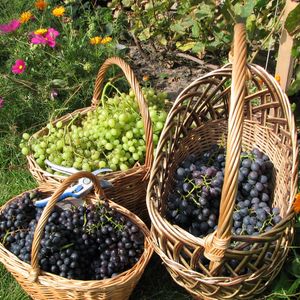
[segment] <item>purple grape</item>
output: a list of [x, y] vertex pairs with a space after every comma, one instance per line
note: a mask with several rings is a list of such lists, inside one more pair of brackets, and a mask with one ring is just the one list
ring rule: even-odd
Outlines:
[[255, 185], [256, 190], [260, 192], [264, 190], [264, 187], [262, 183], [259, 182], [258, 181]]
[[255, 179], [256, 181], [258, 177], [258, 173], [255, 171], [251, 171], [248, 176], [248, 178], [255, 181]]
[[249, 168], [251, 167], [252, 161], [249, 159], [247, 158], [242, 161], [242, 165], [243, 167], [248, 169]]
[[259, 172], [260, 170], [260, 165], [256, 162], [252, 162], [251, 166], [251, 170], [254, 171]]

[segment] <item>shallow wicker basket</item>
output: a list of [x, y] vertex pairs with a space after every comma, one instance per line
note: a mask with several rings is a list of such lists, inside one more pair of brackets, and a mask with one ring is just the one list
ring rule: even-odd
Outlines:
[[[90, 107], [79, 109], [73, 112], [51, 122], [54, 126], [59, 120], [65, 124], [71, 121], [78, 114], [82, 116], [95, 109], [99, 106], [99, 99], [102, 92], [103, 84], [107, 70], [112, 66], [116, 65], [121, 68], [126, 78], [135, 94], [136, 98], [142, 118], [145, 130], [146, 146], [146, 152], [145, 163], [142, 165], [138, 163], [133, 167], [126, 171], [120, 171], [112, 172], [102, 177], [103, 179], [110, 180], [114, 188], [106, 188], [106, 195], [115, 202], [125, 207], [142, 218], [144, 220], [148, 221], [148, 215], [145, 201], [147, 184], [149, 179], [149, 171], [152, 165], [153, 159], [153, 140], [152, 125], [148, 108], [137, 80], [130, 66], [120, 58], [113, 57], [106, 60], [101, 67], [96, 78], [92, 102]], [[56, 186], [67, 177], [49, 173], [40, 167], [31, 153], [27, 158], [29, 170], [36, 180], [40, 183], [47, 183]], [[40, 137], [48, 134], [48, 128], [45, 127], [33, 135], [33, 137]]]
[[[274, 78], [258, 65], [246, 64], [246, 46], [245, 29], [243, 24], [237, 24], [235, 28], [233, 64], [227, 65], [196, 80], [181, 92], [168, 115], [158, 146], [147, 191], [147, 206], [152, 223], [151, 236], [155, 250], [161, 257], [174, 280], [197, 299], [256, 299], [258, 294], [262, 293], [280, 270], [286, 258], [294, 233], [293, 224], [294, 216], [292, 206], [297, 187], [297, 147], [295, 126], [288, 99]], [[198, 155], [203, 151], [208, 150], [212, 144], [217, 144], [227, 142], [225, 174], [221, 198], [220, 214], [217, 231], [202, 238], [195, 237], [177, 225], [173, 225], [165, 219], [166, 203], [174, 181], [173, 175], [179, 164], [191, 153]], [[232, 217], [236, 196], [241, 147], [248, 152], [256, 147], [269, 156], [274, 165], [272, 180], [273, 192], [273, 205], [279, 208], [282, 221], [271, 230], [257, 236], [231, 235]], [[233, 259], [237, 261], [236, 267], [231, 267], [229, 262]]]
[[[40, 243], [45, 226], [58, 198], [71, 183], [77, 180], [81, 177], [88, 177], [93, 181], [96, 192], [88, 195], [84, 200], [88, 203], [95, 203], [100, 201], [99, 195], [102, 195], [97, 178], [92, 174], [88, 172], [81, 172], [71, 176], [64, 181], [55, 192], [44, 210], [36, 228], [33, 243], [31, 255], [31, 265], [24, 262], [10, 252], [0, 243], [0, 261], [15, 278], [30, 297], [37, 300], [55, 300], [59, 299], [82, 300], [106, 299], [113, 300], [127, 300], [143, 273], [145, 268], [151, 257], [153, 251], [149, 239], [149, 231], [146, 226], [137, 216], [126, 209], [109, 200], [110, 206], [114, 208], [123, 215], [138, 226], [145, 236], [144, 251], [138, 262], [130, 269], [112, 278], [103, 280], [92, 280], [88, 281], [67, 279], [51, 273], [40, 270], [38, 263], [38, 255]], [[1, 211], [5, 206], [14, 201], [18, 197], [15, 197], [2, 206]], [[50, 192], [49, 189], [44, 187], [42, 192]]]

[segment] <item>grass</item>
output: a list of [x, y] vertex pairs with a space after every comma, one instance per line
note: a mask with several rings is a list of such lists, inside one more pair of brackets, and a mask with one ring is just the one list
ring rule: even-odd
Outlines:
[[[36, 183], [27, 169], [25, 158], [20, 153], [19, 144], [22, 131], [31, 128], [31, 131], [36, 131], [38, 127], [42, 127], [42, 123], [55, 107], [49, 101], [49, 107], [48, 112], [46, 105], [39, 99], [31, 101], [35, 106], [28, 105], [21, 107], [15, 102], [8, 103], [7, 99], [5, 110], [0, 110], [0, 205], [2, 205], [8, 200], [22, 192], [37, 187]], [[158, 256], [154, 254], [141, 279], [132, 294], [130, 300], [191, 300], [192, 298], [186, 291], [175, 283], [165, 268]], [[30, 299], [10, 274], [0, 264], [0, 300], [26, 300]], [[5, 0], [2, 4], [1, 0], [0, 7], [4, 13], [0, 14], [0, 24], [8, 21], [11, 15], [9, 12], [17, 11], [21, 11], [26, 2], [24, 1], [11, 1]], [[11, 96], [10, 101], [16, 100], [10, 92], [4, 88], [2, 82], [0, 85], [0, 97], [4, 95]], [[18, 103], [22, 103], [30, 100], [20, 99]], [[13, 5], [14, 2], [21, 6], [18, 8]], [[271, 293], [272, 287], [269, 291], [264, 294]], [[0, 54], [0, 68], [2, 58]], [[10, 105], [10, 112], [6, 107]], [[30, 126], [26, 122], [31, 122]], [[300, 111], [300, 104], [298, 108]]]

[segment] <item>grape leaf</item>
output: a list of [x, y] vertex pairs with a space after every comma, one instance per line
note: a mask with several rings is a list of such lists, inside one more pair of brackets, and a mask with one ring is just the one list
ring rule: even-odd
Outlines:
[[179, 50], [184, 51], [184, 52], [189, 50], [193, 48], [195, 46], [196, 42], [190, 42], [183, 44], [182, 44], [179, 42], [177, 42], [176, 45]]
[[285, 28], [289, 33], [292, 36], [300, 32], [300, 4], [298, 4], [288, 15], [285, 22], [284, 26]]

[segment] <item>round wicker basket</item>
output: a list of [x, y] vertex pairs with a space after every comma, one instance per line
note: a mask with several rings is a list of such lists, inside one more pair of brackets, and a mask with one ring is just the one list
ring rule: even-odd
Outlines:
[[[293, 230], [294, 215], [292, 206], [297, 187], [297, 174], [298, 154], [295, 125], [289, 102], [276, 80], [261, 67], [253, 64], [246, 64], [246, 39], [245, 28], [242, 23], [235, 26], [233, 63], [211, 72], [193, 82], [181, 92], [168, 115], [158, 146], [147, 191], [147, 206], [152, 223], [151, 236], [155, 250], [161, 257], [174, 280], [197, 299], [253, 299], [263, 292], [280, 270], [284, 262], [293, 238]], [[167, 221], [165, 217], [166, 205], [174, 180], [173, 175], [179, 164], [190, 154], [198, 155], [202, 152], [209, 149], [212, 144], [217, 144], [224, 141], [227, 143], [225, 172], [217, 231], [202, 238], [195, 237], [183, 229]], [[257, 236], [239, 235], [231, 235], [233, 209], [235, 204], [241, 147], [247, 152], [256, 147], [269, 156], [274, 166], [272, 179], [273, 193], [273, 205], [279, 208], [282, 221], [268, 231]], [[236, 267], [229, 265], [232, 259], [237, 260]]]
[[[101, 67], [96, 78], [92, 102], [90, 107], [79, 109], [73, 112], [51, 122], [54, 125], [59, 121], [65, 124], [71, 121], [75, 116], [79, 115], [83, 116], [95, 109], [99, 106], [99, 101], [102, 91], [103, 84], [107, 71], [111, 66], [116, 65], [121, 68], [126, 78], [135, 94], [136, 98], [142, 118], [145, 130], [146, 144], [146, 152], [145, 163], [142, 165], [138, 163], [133, 167], [126, 171], [120, 171], [112, 172], [101, 177], [112, 182], [113, 187], [105, 190], [107, 196], [115, 202], [125, 207], [146, 221], [149, 220], [145, 201], [147, 184], [149, 179], [149, 171], [152, 165], [153, 159], [153, 140], [152, 125], [148, 108], [138, 82], [132, 70], [128, 64], [120, 58], [113, 57], [106, 60]], [[31, 153], [27, 158], [29, 170], [34, 177], [40, 184], [45, 183], [56, 186], [66, 178], [65, 176], [50, 173], [40, 167]], [[43, 136], [48, 134], [49, 128], [44, 127], [30, 138]]]
[[[99, 194], [104, 195], [100, 190], [98, 179], [92, 174], [88, 172], [80, 172], [69, 177], [60, 185], [52, 196], [45, 209], [37, 225], [32, 246], [31, 259], [31, 265], [24, 262], [10, 252], [0, 243], [0, 261], [15, 278], [30, 297], [37, 300], [50, 300], [65, 299], [92, 300], [96, 299], [125, 300], [129, 298], [133, 290], [143, 273], [145, 268], [151, 257], [153, 250], [149, 240], [149, 231], [144, 223], [137, 216], [126, 209], [109, 200], [109, 204], [139, 227], [145, 236], [144, 251], [138, 262], [130, 269], [110, 279], [85, 281], [81, 280], [70, 280], [51, 273], [40, 270], [38, 263], [38, 254], [44, 228], [51, 213], [59, 197], [70, 184], [82, 177], [88, 177], [93, 181], [95, 189], [95, 193], [90, 194], [84, 199], [89, 203], [94, 203], [99, 202]], [[48, 193], [54, 191], [44, 186], [42, 192]], [[16, 197], [6, 203], [1, 209], [2, 210], [10, 203], [15, 201]]]

